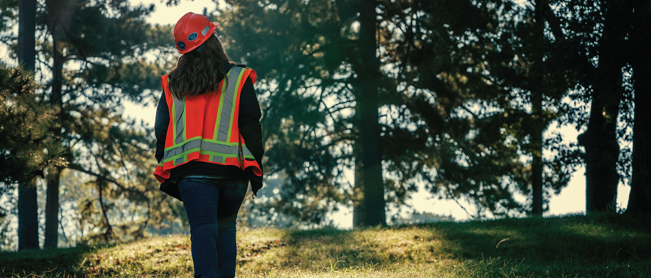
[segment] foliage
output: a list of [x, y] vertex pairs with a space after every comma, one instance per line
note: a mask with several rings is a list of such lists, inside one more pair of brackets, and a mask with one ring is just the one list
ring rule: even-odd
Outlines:
[[43, 96], [35, 93], [37, 86], [34, 82], [31, 73], [18, 68], [10, 68], [0, 62], [0, 139], [0, 167], [0, 195], [14, 188], [15, 184], [28, 181], [38, 176], [43, 177], [45, 168], [49, 165], [67, 165], [65, 159], [61, 157], [63, 151], [56, 145], [56, 138], [49, 136], [49, 132], [56, 117], [53, 109], [43, 102]]
[[[359, 113], [360, 77], [367, 69], [359, 54], [365, 51], [378, 53], [382, 76], [375, 83], [379, 91], [382, 161], [387, 205], [402, 210], [420, 182], [433, 194], [450, 199], [466, 198], [479, 207], [478, 216], [516, 217], [530, 211], [529, 202], [518, 198], [519, 194], [531, 197], [533, 181], [541, 178], [546, 192], [558, 193], [566, 186], [576, 166], [583, 164], [583, 150], [576, 143], [564, 144], [561, 134], [541, 135], [553, 123], [574, 125], [579, 129], [585, 127], [589, 119], [587, 106], [571, 107], [569, 101], [603, 101], [610, 110], [596, 114], [612, 124], [619, 116], [626, 125], [618, 130], [620, 139], [630, 140], [633, 73], [629, 63], [634, 55], [622, 52], [605, 42], [623, 40], [630, 28], [626, 19], [617, 23], [617, 32], [607, 35], [606, 12], [626, 15], [629, 2], [613, 10], [613, 1], [558, 0], [526, 1], [521, 5], [501, 0], [456, 1], [377, 1], [376, 49], [360, 49], [359, 1], [347, 0], [227, 0], [228, 8], [207, 16], [222, 24], [218, 32], [231, 58], [258, 71], [257, 89], [264, 116], [262, 120], [266, 152], [264, 162], [268, 180], [284, 181], [251, 204], [247, 198], [244, 211], [272, 221], [283, 219], [281, 225], [323, 225], [326, 214], [353, 203], [355, 186], [348, 176], [359, 166], [360, 120]], [[39, 64], [36, 77], [47, 79], [61, 72], [60, 78], [41, 82], [38, 95], [15, 100], [42, 114], [26, 114], [25, 122], [11, 124], [14, 129], [26, 124], [30, 128], [5, 133], [14, 136], [28, 136], [31, 140], [6, 140], [13, 150], [32, 150], [10, 158], [22, 160], [29, 152], [39, 159], [15, 164], [24, 178], [40, 173], [45, 165], [51, 165], [56, 152], [70, 152], [66, 167], [73, 172], [64, 183], [74, 184], [78, 198], [65, 199], [78, 211], [78, 227], [86, 243], [143, 238], [148, 232], [178, 228], [185, 215], [179, 202], [159, 192], [152, 176], [154, 143], [151, 129], [123, 116], [122, 102], [155, 103], [160, 92], [157, 78], [173, 66], [172, 26], [148, 25], [145, 19], [155, 6], [130, 6], [127, 1], [49, 0], [39, 2], [37, 47]], [[18, 1], [3, 1], [0, 5], [0, 40], [14, 52], [17, 38], [9, 32], [16, 24]], [[629, 177], [630, 150], [624, 149], [620, 154], [619, 171], [623, 178]], [[600, 59], [614, 52], [618, 60], [599, 69]], [[0, 80], [17, 84], [30, 83], [20, 77]], [[543, 173], [537, 173], [536, 158], [543, 158]], [[612, 73], [608, 79], [599, 78], [604, 68]], [[42, 108], [44, 101], [49, 101], [56, 110]], [[15, 146], [19, 143], [41, 146], [37, 148]], [[600, 89], [605, 99], [593, 98]], [[609, 88], [616, 88], [613, 94], [603, 94]], [[45, 130], [53, 134], [42, 139]]]
[[[457, 223], [450, 222], [422, 225], [413, 225], [343, 231], [334, 229], [296, 230], [256, 229], [238, 232], [238, 276], [255, 277], [376, 277], [380, 275], [394, 277], [640, 277], [651, 275], [651, 234], [649, 234], [648, 219], [633, 219], [615, 215], [592, 216], [572, 216], [557, 218], [506, 219], [493, 221]], [[189, 275], [193, 270], [190, 254], [190, 240], [188, 235], [174, 235], [166, 237], [155, 237], [122, 244], [79, 246], [74, 248], [37, 252], [29, 251], [0, 253], [0, 272], [3, 276], [16, 277], [20, 272], [41, 274], [45, 277], [115, 276], [120, 277], [149, 276], [172, 277]]]
[[[122, 99], [136, 102], [155, 101], [159, 87], [158, 78], [169, 64], [168, 58], [171, 30], [169, 26], [152, 26], [145, 22], [145, 18], [153, 9], [153, 5], [148, 7], [138, 6], [132, 7], [125, 1], [79, 1], [74, 3], [68, 26], [63, 26], [65, 33], [57, 46], [65, 62], [79, 64], [79, 69], [63, 67], [63, 84], [66, 88], [62, 108], [64, 116], [61, 123], [64, 128], [66, 137], [63, 143], [74, 150], [75, 160], [71, 169], [90, 175], [93, 179], [86, 179], [82, 186], [94, 194], [77, 201], [76, 207], [79, 212], [80, 222], [78, 227], [83, 235], [85, 230], [89, 231], [81, 241], [86, 242], [125, 240], [144, 237], [148, 225], [152, 228], [164, 227], [175, 220], [181, 212], [173, 203], [157, 190], [158, 182], [151, 176], [151, 170], [155, 168], [153, 149], [155, 145], [152, 129], [122, 116]], [[65, 14], [56, 14], [56, 9], [42, 15], [46, 18], [67, 16]], [[145, 54], [155, 55], [153, 60], [144, 58]], [[50, 27], [49, 31], [54, 36], [58, 35]], [[45, 52], [46, 57], [52, 53]]]
[[[84, 174], [77, 185], [86, 192], [82, 198], [67, 201], [75, 203], [70, 207], [78, 210], [77, 229], [86, 238], [78, 240], [87, 242], [121, 240], [143, 237], [146, 230], [153, 231], [166, 227], [177, 221], [183, 212], [179, 205], [158, 191], [158, 183], [151, 174], [155, 167], [153, 151], [154, 145], [153, 129], [123, 116], [122, 101], [127, 100], [139, 103], [156, 102], [160, 92], [159, 77], [167, 69], [171, 67], [170, 55], [173, 51], [170, 26], [151, 25], [145, 22], [146, 16], [153, 11], [154, 6], [130, 6], [127, 1], [76, 1], [58, 0], [40, 2], [37, 14], [37, 60], [41, 62], [37, 69], [37, 76], [51, 78], [51, 82], [43, 82], [41, 101], [49, 101], [56, 110], [57, 117], [51, 132], [56, 140], [52, 143], [71, 154], [65, 167]], [[10, 1], [2, 4], [3, 26], [14, 26], [17, 18], [10, 16], [17, 12], [18, 1]], [[17, 39], [11, 35], [3, 37], [3, 42], [13, 50]], [[56, 75], [60, 70], [60, 76], [57, 84]]]
[[[405, 205], [410, 193], [415, 191], [417, 182], [425, 182], [432, 191], [448, 198], [468, 197], [497, 216], [516, 212], [523, 208], [512, 197], [513, 187], [525, 187], [528, 180], [527, 166], [520, 161], [521, 147], [512, 133], [503, 132], [505, 113], [497, 113], [501, 107], [495, 101], [506, 89], [492, 82], [484, 72], [487, 64], [500, 63], [493, 37], [497, 36], [499, 23], [496, 17], [502, 2], [483, 1], [475, 7], [469, 2], [436, 2], [426, 1], [396, 2], [379, 1], [378, 46], [383, 76], [377, 83], [381, 94], [382, 151], [388, 203], [399, 208]], [[356, 162], [352, 149], [358, 139], [359, 121], [354, 114], [358, 72], [363, 69], [357, 55], [358, 19], [351, 1], [269, 1], [264, 5], [256, 5], [257, 1], [229, 1], [233, 9], [224, 11], [219, 18], [226, 33], [223, 38], [230, 54], [258, 70], [265, 114], [263, 124], [268, 147], [266, 164], [272, 173], [279, 173], [288, 180], [280, 192], [267, 206], [297, 217], [301, 221], [317, 222], [338, 203], [350, 206], [353, 186], [343, 173], [351, 170]], [[462, 21], [452, 15], [461, 13], [474, 15]]]
[[631, 31], [645, 23], [632, 21], [634, 11], [638, 14], [645, 9], [633, 9], [634, 1], [619, 2], [606, 0], [598, 1], [568, 0], [566, 1], [552, 1], [552, 7], [556, 7], [556, 22], [550, 26], [556, 39], [569, 41], [574, 46], [564, 49], [564, 55], [561, 59], [575, 61], [567, 65], [577, 68], [565, 77], [571, 77], [577, 92], [574, 97], [590, 104], [589, 110], [581, 106], [577, 112], [570, 111], [570, 116], [584, 114], [580, 117], [569, 117], [564, 120], [587, 125], [587, 130], [577, 138], [585, 150], [582, 154], [586, 166], [587, 196], [587, 212], [605, 210], [610, 207], [617, 194], [617, 187], [620, 182], [629, 183], [631, 175], [631, 147], [633, 128], [633, 111], [632, 103], [634, 78], [631, 65], [639, 60], [643, 53], [641, 48], [632, 46], [633, 39], [639, 37]]
[[[76, 206], [80, 219], [78, 227], [82, 235], [88, 231], [81, 242], [125, 240], [144, 237], [150, 231], [166, 227], [177, 220], [183, 212], [175, 202], [157, 190], [159, 184], [150, 173], [155, 166], [153, 151], [155, 146], [152, 128], [123, 117], [122, 100], [128, 100], [140, 103], [149, 101], [156, 102], [159, 91], [159, 77], [171, 64], [169, 58], [171, 39], [171, 26], [153, 26], [145, 22], [145, 18], [153, 9], [153, 5], [132, 7], [125, 1], [76, 2], [68, 25], [58, 46], [65, 62], [79, 65], [79, 69], [63, 67], [64, 95], [62, 124], [66, 137], [62, 143], [73, 149], [75, 156], [74, 164], [69, 168], [88, 175], [81, 186], [94, 193], [78, 200]], [[45, 17], [58, 15], [51, 11]], [[145, 53], [155, 58], [145, 58]]]
[[[488, 77], [491, 82], [498, 84], [504, 92], [490, 100], [502, 109], [503, 116], [501, 128], [520, 144], [521, 152], [533, 158], [532, 167], [536, 167], [536, 160], [540, 160], [539, 173], [532, 169], [532, 178], [518, 190], [530, 197], [535, 183], [540, 183], [543, 191], [559, 193], [568, 183], [576, 167], [582, 163], [581, 152], [576, 143], [563, 144], [563, 135], [555, 131], [544, 138], [543, 134], [554, 124], [561, 126], [567, 124], [569, 119], [576, 121], [585, 115], [562, 100], [568, 96], [572, 97], [571, 89], [575, 88], [577, 82], [580, 78], [580, 70], [585, 64], [582, 54], [584, 50], [580, 43], [563, 31], [564, 20], [554, 8], [554, 4], [546, 1], [537, 1], [518, 6], [500, 16], [500, 35], [492, 36], [493, 51], [489, 54], [493, 62], [487, 65]], [[543, 152], [551, 152], [551, 157], [543, 157]], [[544, 198], [543, 203], [547, 203], [549, 198]], [[543, 206], [543, 210], [547, 210], [549, 206]]]
[[[418, 1], [386, 4], [386, 12], [383, 16], [382, 29], [382, 44], [387, 50], [381, 59], [394, 69], [388, 73], [393, 79], [397, 94], [386, 89], [389, 101], [384, 139], [401, 143], [389, 150], [399, 151], [387, 160], [404, 179], [420, 178], [432, 192], [443, 198], [456, 199], [464, 196], [477, 205], [481, 217], [484, 209], [497, 216], [517, 214], [522, 208], [512, 195], [515, 188], [526, 185], [530, 174], [525, 164], [520, 161], [521, 149], [518, 141], [503, 128], [508, 116], [498, 101], [504, 89], [487, 75], [487, 68], [492, 64], [502, 62], [495, 56], [496, 48], [494, 38], [501, 32], [498, 12], [509, 12], [510, 4], [497, 1], [481, 1], [474, 5], [469, 2], [435, 2]], [[462, 13], [468, 14], [468, 20], [459, 20], [455, 15]]]
[[225, 32], [222, 39], [230, 56], [245, 63], [258, 72], [257, 89], [264, 115], [262, 121], [266, 151], [264, 163], [268, 177], [278, 177], [286, 180], [276, 197], [269, 198], [261, 212], [280, 212], [291, 216], [304, 223], [321, 223], [327, 213], [336, 209], [338, 203], [348, 203], [350, 186], [344, 175], [344, 170], [351, 165], [351, 155], [350, 144], [357, 136], [350, 122], [350, 115], [354, 104], [353, 89], [350, 84], [355, 76], [350, 71], [350, 52], [355, 46], [355, 32], [350, 25], [354, 20], [355, 15], [350, 13], [348, 1], [270, 1], [263, 5], [257, 5], [258, 1], [240, 1], [227, 1], [233, 8], [221, 12], [218, 19]]

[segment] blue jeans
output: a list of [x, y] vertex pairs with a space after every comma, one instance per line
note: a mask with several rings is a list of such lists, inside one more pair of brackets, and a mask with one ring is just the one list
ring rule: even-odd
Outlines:
[[238, 212], [247, 191], [248, 181], [229, 178], [183, 178], [177, 182], [191, 228], [191, 250], [194, 266], [194, 277], [235, 277], [237, 251], [236, 238], [236, 221]]

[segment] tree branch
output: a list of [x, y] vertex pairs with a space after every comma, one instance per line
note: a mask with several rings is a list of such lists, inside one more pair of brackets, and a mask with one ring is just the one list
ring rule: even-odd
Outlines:
[[73, 164], [68, 168], [74, 170], [94, 176], [105, 180], [114, 184], [124, 190], [136, 193], [143, 194], [143, 195], [147, 192], [151, 191], [152, 190], [139, 191], [125, 186], [119, 182], [115, 180], [100, 174], [85, 169], [79, 165]]

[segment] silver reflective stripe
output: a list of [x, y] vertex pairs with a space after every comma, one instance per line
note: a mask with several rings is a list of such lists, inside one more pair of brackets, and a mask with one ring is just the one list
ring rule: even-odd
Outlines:
[[183, 142], [184, 140], [183, 136], [184, 126], [184, 101], [180, 100], [173, 96], [174, 104], [175, 108], [175, 112], [176, 120], [175, 118], [176, 131], [175, 144], [179, 144]]
[[199, 140], [194, 140], [186, 143], [178, 147], [168, 150], [164, 152], [164, 158], [169, 158], [180, 154], [195, 148], [200, 148], [203, 141]]
[[220, 153], [225, 154], [238, 154], [238, 145], [230, 146], [217, 143], [203, 141], [199, 139], [188, 142], [178, 147], [168, 150], [164, 152], [164, 159], [172, 157], [178, 155], [196, 148], [199, 148], [204, 151], [208, 151]]
[[242, 146], [243, 152], [244, 155], [248, 155], [253, 156], [249, 149], [245, 146]]
[[185, 163], [185, 156], [181, 157], [175, 160], [175, 164], [173, 165], [179, 165], [183, 163], [184, 161]]
[[237, 81], [241, 71], [244, 69], [240, 67], [233, 67], [229, 73], [227, 87], [225, 92], [221, 92], [226, 94], [223, 99], [224, 103], [222, 105], [222, 112], [218, 131], [217, 140], [220, 141], [228, 142], [228, 134], [229, 126], [231, 123], [231, 114], [232, 108], [234, 104], [234, 96], [236, 92], [237, 88]]
[[203, 141], [205, 142], [202, 142], [201, 150], [216, 152], [224, 154], [236, 154], [238, 150], [238, 146], [230, 146], [217, 143], [207, 142]]
[[213, 155], [211, 161], [220, 163], [224, 163], [225, 161], [224, 157], [215, 155]]

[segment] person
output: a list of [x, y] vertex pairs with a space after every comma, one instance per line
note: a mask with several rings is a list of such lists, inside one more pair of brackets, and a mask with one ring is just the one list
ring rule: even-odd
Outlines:
[[212, 22], [202, 15], [189, 12], [179, 19], [174, 28], [174, 37], [177, 50], [182, 55], [171, 72], [161, 77], [163, 91], [156, 112], [155, 131], [157, 142], [155, 155], [158, 162], [154, 175], [161, 184], [160, 190], [183, 202], [191, 229], [191, 250], [194, 266], [194, 277], [235, 277], [237, 248], [236, 243], [236, 219], [250, 182], [254, 196], [262, 186], [262, 157], [264, 153], [260, 124], [261, 112], [253, 85], [256, 80], [256, 72], [242, 65], [236, 65], [230, 61], [215, 31], [219, 24]]

